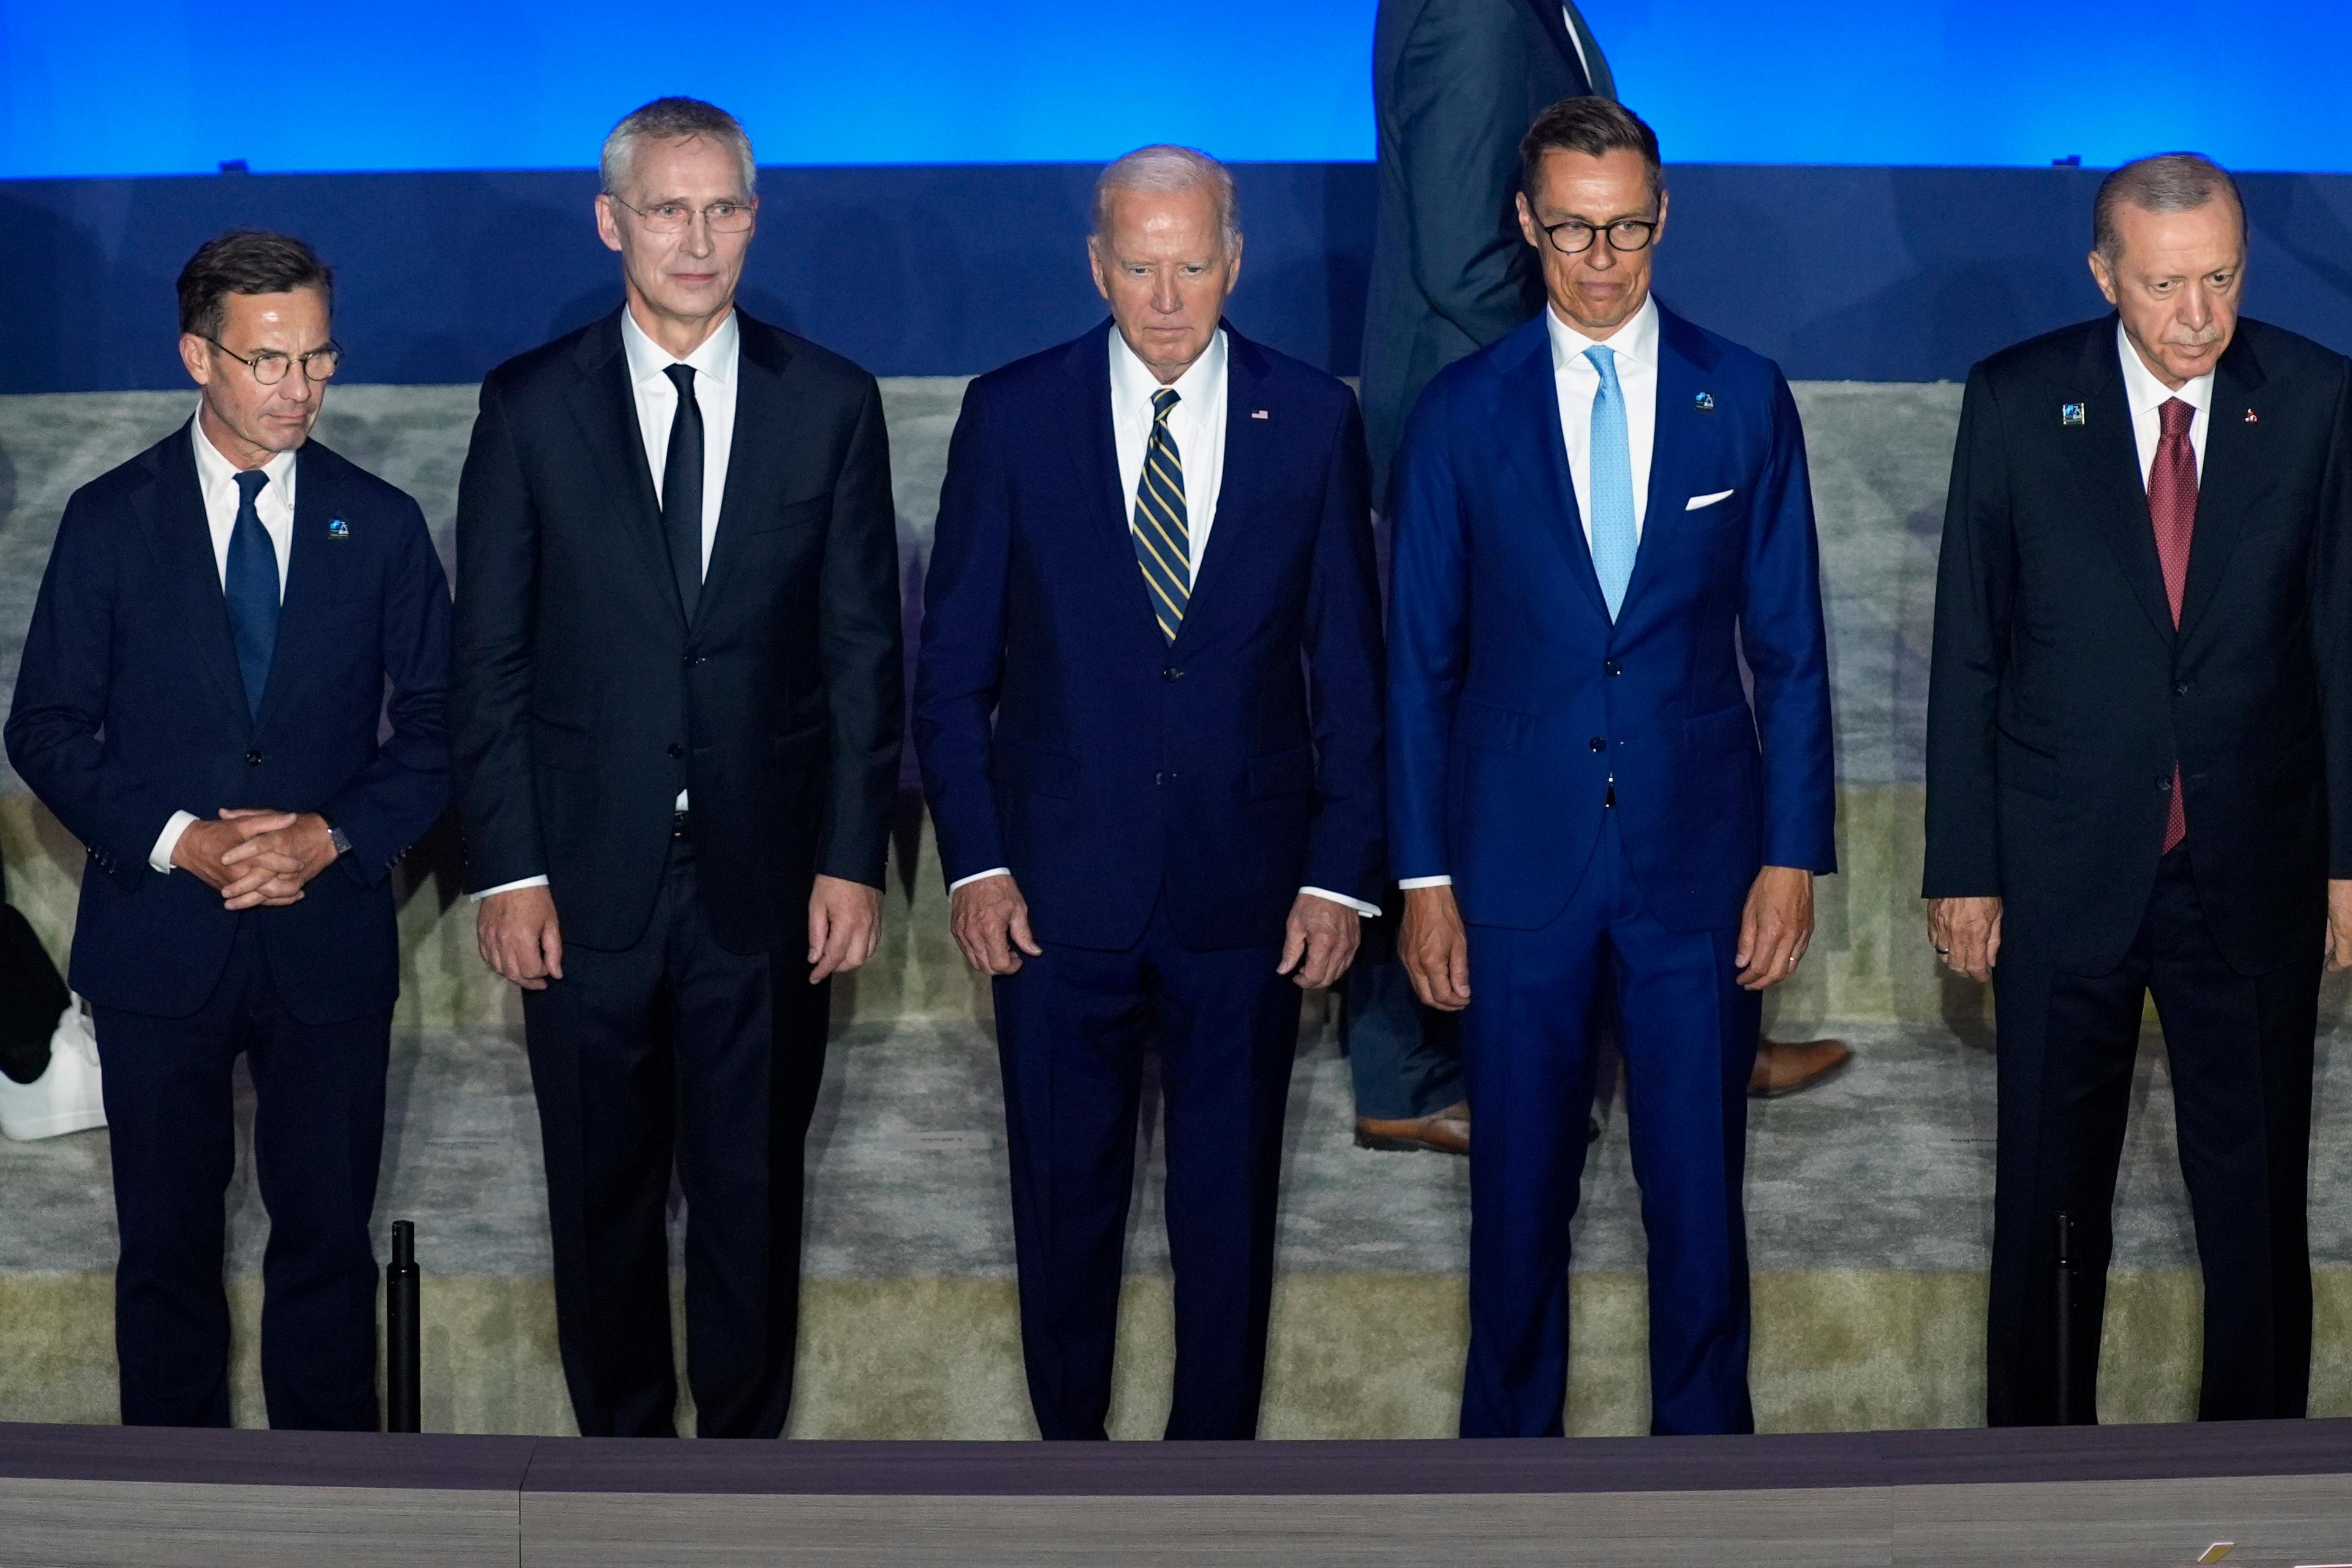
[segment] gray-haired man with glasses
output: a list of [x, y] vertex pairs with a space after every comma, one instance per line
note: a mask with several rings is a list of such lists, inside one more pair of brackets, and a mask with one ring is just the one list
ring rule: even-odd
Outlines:
[[803, 1143], [824, 1063], [828, 977], [860, 966], [876, 946], [889, 815], [897, 795], [903, 698], [896, 529], [882, 408], [875, 378], [836, 355], [746, 316], [734, 302], [758, 212], [750, 139], [724, 110], [690, 99], [660, 99], [623, 118], [604, 143], [597, 232], [620, 257], [624, 303], [603, 320], [499, 366], [487, 380], [458, 503], [459, 597], [453, 719], [467, 868], [484, 961], [520, 988], [546, 1158], [561, 1352], [580, 1429], [587, 1435], [668, 1436], [676, 1427], [666, 1207], [674, 1171], [688, 1196], [688, 1370], [701, 1436], [775, 1437], [787, 1418], [797, 1332]]
[[23, 655], [6, 743], [14, 765], [88, 852], [71, 961], [72, 986], [94, 1004], [121, 1245], [114, 1299], [125, 1424], [228, 1426], [229, 1317], [223, 1289], [224, 1191], [235, 1170], [231, 1068], [245, 1055], [256, 1093], [253, 1158], [270, 1226], [261, 1335], [262, 1382], [273, 1426], [373, 1430], [377, 1272], [369, 1227], [379, 1167], [398, 945], [389, 867], [444, 809], [449, 793], [446, 705], [450, 627], [447, 582], [416, 502], [308, 437], [341, 353], [331, 336], [332, 275], [303, 242], [279, 235], [238, 231], [205, 245], [179, 278], [180, 357], [200, 391], [195, 416], [152, 448], [78, 490], [62, 518]]

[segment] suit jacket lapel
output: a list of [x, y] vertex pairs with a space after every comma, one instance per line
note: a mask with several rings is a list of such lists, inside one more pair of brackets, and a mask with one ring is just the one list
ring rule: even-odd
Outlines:
[[151, 540], [164, 580], [179, 596], [182, 622], [188, 629], [199, 669], [223, 710], [234, 712], [238, 726], [250, 726], [253, 717], [245, 689], [194, 458], [193, 432], [185, 426], [160, 450], [152, 482], [143, 495]]
[[[1264, 388], [1266, 364], [1257, 346], [1227, 327], [1226, 423], [1218, 498], [1208, 546], [1202, 557], [1177, 644], [1188, 646], [1206, 635], [1198, 629], [1205, 605], [1212, 613], [1231, 592], [1220, 586], [1220, 595], [1204, 599], [1204, 588], [1246, 574], [1246, 560], [1260, 541], [1256, 531], [1242, 525], [1262, 495], [1273, 421], [1280, 412], [1268, 407]], [[1265, 420], [1250, 417], [1258, 409], [1268, 413]]]
[[2265, 374], [2246, 339], [2237, 336], [2218, 364], [2207, 416], [2206, 449], [2200, 475], [2180, 629], [2187, 636], [2218, 590], [2231, 555], [2244, 531], [2248, 508], [2258, 497], [2267, 468], [2266, 426], [2247, 422], [2247, 416], [2256, 411]]
[[1702, 338], [1677, 317], [1659, 308], [1658, 355], [1652, 451], [1643, 528], [1634, 566], [1617, 621], [1624, 625], [1644, 598], [1646, 585], [1669, 565], [1661, 563], [1676, 548], [1680, 532], [1689, 522], [1682, 508], [1693, 492], [1689, 477], [1696, 470], [1697, 456], [1716, 439], [1716, 422], [1726, 416], [1697, 411], [1696, 395], [1709, 390], [1703, 358], [1713, 363]]
[[1502, 373], [1506, 406], [1500, 417], [1516, 430], [1505, 448], [1520, 469], [1524, 492], [1538, 500], [1537, 510], [1566, 560], [1569, 573], [1591, 610], [1605, 626], [1609, 618], [1573, 489], [1563, 437], [1548, 327], [1540, 316], [1514, 334], [1520, 361]]
[[783, 481], [783, 447], [768, 434], [788, 424], [782, 379], [793, 354], [782, 340], [748, 319], [739, 319], [740, 351], [738, 360], [735, 417], [720, 511], [695, 617], [698, 624], [710, 616], [712, 601], [723, 595], [736, 574], [729, 568], [740, 552], [746, 515], [756, 511], [763, 500], [778, 500]]
[[2128, 396], [2123, 378], [2112, 316], [2091, 329], [2083, 357], [2056, 409], [2025, 410], [2023, 417], [2062, 419], [2064, 404], [2082, 404], [2084, 424], [2062, 429], [2062, 439], [2080, 496], [2109, 545], [2133, 591], [2158, 633], [2169, 643], [2176, 635], [2139, 465]]
[[1090, 490], [1097, 500], [1080, 508], [1098, 520], [1082, 521], [1081, 544], [1100, 573], [1118, 584], [1109, 602], [1129, 606], [1114, 612], [1134, 629], [1148, 634], [1151, 646], [1163, 654], [1170, 646], [1160, 632], [1129, 533], [1131, 500], [1118, 474], [1110, 393], [1108, 332], [1117, 329], [1108, 322], [1071, 343], [1063, 365], [1071, 384], [1064, 428], [1084, 495]]
[[683, 622], [651, 476], [648, 472], [621, 335], [618, 310], [584, 338], [574, 363], [577, 373], [567, 399], [583, 436], [586, 460], [599, 471], [605, 494], [614, 499], [619, 512], [618, 524], [643, 557], [645, 566], [666, 589], [660, 596]]
[[1520, 0], [1534, 15], [1538, 23], [1570, 65], [1579, 63], [1579, 55], [1569, 27], [1563, 6], [1559, 0]]

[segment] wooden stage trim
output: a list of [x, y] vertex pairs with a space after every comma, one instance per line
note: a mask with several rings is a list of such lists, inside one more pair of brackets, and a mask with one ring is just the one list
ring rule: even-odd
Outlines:
[[2214, 1542], [2233, 1542], [2229, 1563], [2288, 1564], [2352, 1561], [2352, 1421], [1668, 1439], [1164, 1445], [715, 1443], [0, 1426], [0, 1563], [307, 1564], [329, 1560], [369, 1563], [746, 1563], [788, 1557], [830, 1564], [1176, 1563], [1211, 1554], [1226, 1563], [2191, 1563]]

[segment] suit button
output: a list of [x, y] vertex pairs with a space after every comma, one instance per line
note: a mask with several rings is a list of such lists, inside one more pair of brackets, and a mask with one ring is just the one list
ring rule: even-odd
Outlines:
[[683, 758], [686, 753], [683, 745], [673, 742], [667, 748], [669, 758], [676, 759]]
[[2190, 683], [2185, 680], [2175, 682], [2173, 689], [2174, 694], [2178, 697], [2184, 698], [2188, 696], [2190, 690]]
[[1165, 681], [1174, 681], [1181, 679], [1185, 672], [1180, 668], [1169, 668], [1163, 669], [1160, 673], [1160, 678]]
[[2158, 776], [2155, 781], [2154, 786], [2158, 793], [2168, 793], [2172, 785], [2172, 778], [2169, 774]]
[[259, 766], [264, 761], [264, 753], [258, 750], [250, 750], [246, 753], [245, 760], [248, 766]]
[[1613, 678], [1621, 674], [1622, 667], [1618, 661], [1612, 658], [1604, 661], [1602, 668], [1605, 676]]
[[1607, 744], [1604, 739], [1596, 736], [1591, 739], [1589, 744], [1591, 751], [1595, 752], [1603, 752], [1607, 748]]

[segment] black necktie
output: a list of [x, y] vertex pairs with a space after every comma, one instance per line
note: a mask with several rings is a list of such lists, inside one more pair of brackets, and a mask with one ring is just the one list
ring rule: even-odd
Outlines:
[[265, 471], [247, 470], [234, 476], [240, 500], [233, 526], [225, 571], [226, 596], [236, 653], [251, 713], [257, 717], [273, 658], [280, 609], [280, 584], [275, 549], [257, 514], [257, 498], [269, 479]]
[[667, 447], [662, 500], [665, 531], [684, 616], [690, 625], [695, 616], [702, 574], [702, 534], [705, 430], [694, 391], [695, 370], [689, 364], [675, 363], [664, 372], [677, 387], [677, 404]]

